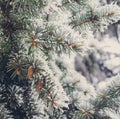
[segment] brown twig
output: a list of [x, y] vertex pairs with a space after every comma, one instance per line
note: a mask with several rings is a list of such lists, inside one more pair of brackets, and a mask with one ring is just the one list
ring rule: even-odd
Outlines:
[[74, 25], [72, 28], [76, 28], [75, 27], [83, 25], [83, 24], [91, 22], [90, 18], [89, 20], [88, 18], [87, 20], [83, 22], [79, 22], [79, 23]]
[[[74, 28], [78, 26], [80, 26], [86, 23], [92, 22], [94, 21], [90, 19], [91, 17], [90, 18], [84, 21], [85, 22], [80, 22], [74, 25], [72, 28]], [[100, 17], [97, 18], [101, 19], [99, 18], [109, 17], [113, 15], [114, 15], [113, 11], [112, 13], [108, 13], [107, 15], [103, 15]]]
[[63, 3], [62, 6], [63, 6], [70, 3], [71, 2], [67, 1]]

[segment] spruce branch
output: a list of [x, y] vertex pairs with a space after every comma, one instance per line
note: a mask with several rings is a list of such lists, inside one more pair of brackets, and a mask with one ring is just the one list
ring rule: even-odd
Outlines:
[[[119, 14], [118, 10], [119, 12], [119, 7], [115, 4], [112, 3], [112, 4], [104, 6], [103, 6], [96, 8], [92, 9], [90, 8], [91, 10], [84, 14], [81, 14], [79, 19], [81, 20], [78, 20], [78, 16], [75, 22], [74, 20], [75, 23], [76, 24], [71, 27], [73, 28], [78, 27], [82, 28], [83, 27], [84, 29], [85, 25], [87, 27], [91, 27], [89, 28], [94, 27], [95, 27], [99, 29], [99, 27], [103, 28], [103, 29], [108, 26], [108, 25], [113, 23], [117, 21], [117, 18], [119, 21]], [[79, 21], [81, 22], [78, 22]]]

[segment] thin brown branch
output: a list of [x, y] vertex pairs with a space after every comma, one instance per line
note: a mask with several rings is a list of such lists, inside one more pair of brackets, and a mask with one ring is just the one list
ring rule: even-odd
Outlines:
[[83, 24], [91, 22], [90, 18], [89, 20], [88, 18], [87, 20], [83, 22], [79, 22], [79, 23], [74, 25], [72, 28], [76, 28], [75, 27], [83, 25]]
[[62, 6], [63, 6], [70, 3], [71, 2], [67, 1], [63, 3]]
[[[72, 28], [74, 28], [78, 26], [80, 26], [86, 23], [93, 22], [93, 20], [91, 20], [90, 18], [84, 21], [85, 22], [80, 22], [74, 25]], [[114, 15], [113, 11], [112, 13], [108, 13], [107, 15], [102, 15], [101, 17], [97, 17], [100, 19], [106, 17], [112, 17], [110, 16]]]
[[112, 13], [109, 13], [106, 15], [101, 16], [101, 18], [106, 17], [112, 17], [110, 16], [114, 15], [113, 11]]

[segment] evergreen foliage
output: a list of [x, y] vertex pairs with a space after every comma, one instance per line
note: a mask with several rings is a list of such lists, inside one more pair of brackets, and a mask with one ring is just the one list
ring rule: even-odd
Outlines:
[[90, 38], [94, 38], [94, 32], [98, 31], [101, 32], [105, 30], [109, 25], [118, 22], [120, 19], [120, 8], [117, 4], [117, 2], [110, 3], [103, 6], [96, 0], [0, 0], [0, 118], [3, 119], [107, 119], [113, 119], [116, 115], [116, 119], [120, 117], [119, 111], [120, 109], [120, 78], [116, 76], [112, 78], [105, 84], [105, 88], [101, 89], [100, 84], [98, 89], [95, 89], [81, 74], [76, 72], [73, 65], [74, 61], [70, 62], [70, 58], [76, 54], [84, 55], [90, 49], [87, 46], [87, 42]]

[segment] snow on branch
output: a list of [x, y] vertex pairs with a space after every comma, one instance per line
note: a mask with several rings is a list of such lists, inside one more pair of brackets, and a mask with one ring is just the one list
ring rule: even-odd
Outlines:
[[98, 16], [100, 23], [100, 27], [102, 28], [100, 28], [103, 32], [105, 28], [106, 29], [108, 26], [109, 25], [114, 23], [120, 20], [120, 7], [115, 3], [111, 3], [111, 4], [100, 7], [96, 9], [96, 12]]
[[120, 19], [120, 8], [116, 3], [113, 3], [106, 5], [99, 7], [101, 6], [93, 8], [92, 9], [92, 5], [91, 8], [85, 13], [83, 12], [82, 14], [78, 15], [79, 17], [76, 16], [76, 18], [74, 22], [75, 23], [72, 28], [77, 28], [78, 26], [80, 30], [81, 29], [82, 30], [83, 28], [86, 29], [90, 27], [91, 28], [96, 27], [96, 28], [101, 30], [102, 31], [108, 27], [108, 25], [112, 24], [116, 22]]

